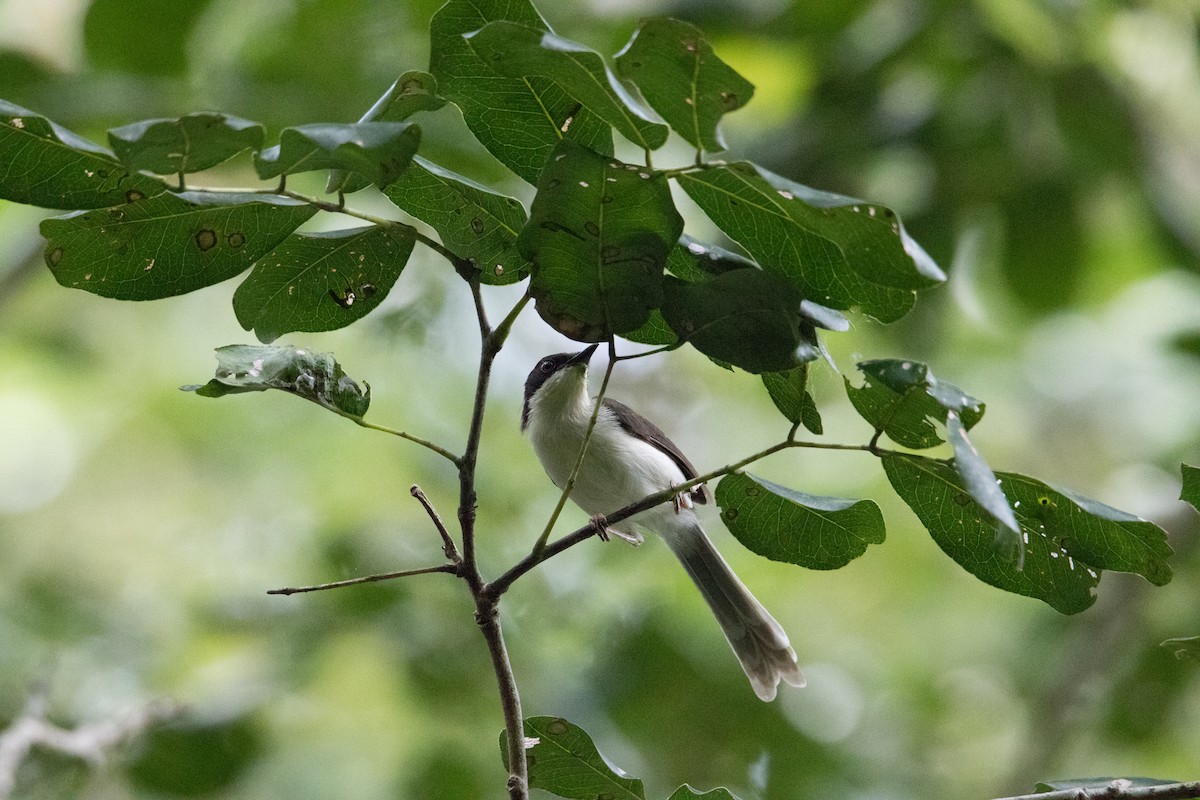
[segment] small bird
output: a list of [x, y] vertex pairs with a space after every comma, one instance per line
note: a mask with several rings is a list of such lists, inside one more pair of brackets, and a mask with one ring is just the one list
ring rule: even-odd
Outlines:
[[[641, 529], [657, 533], [673, 551], [706, 600], [758, 697], [765, 701], [774, 700], [780, 680], [797, 687], [805, 685], [794, 652], [783, 629], [736, 576], [704, 532], [692, 505], [708, 503], [712, 493], [702, 483], [659, 505], [619, 523], [624, 530], [606, 529], [633, 544], [642, 542]], [[597, 520], [645, 497], [698, 476], [695, 468], [661, 429], [623, 403], [604, 398], [570, 497], [577, 505]], [[554, 484], [564, 488], [575, 465], [595, 406], [587, 390], [587, 366], [598, 345], [593, 345], [580, 352], [548, 355], [537, 362], [525, 384], [521, 426], [529, 435], [536, 454]]]

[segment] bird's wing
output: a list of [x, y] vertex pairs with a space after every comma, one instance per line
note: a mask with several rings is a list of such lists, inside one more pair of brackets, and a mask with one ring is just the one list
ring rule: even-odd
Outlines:
[[[623, 429], [632, 435], [652, 445], [670, 457], [677, 465], [687, 480], [697, 477], [699, 473], [683, 453], [667, 436], [660, 428], [628, 406], [618, 401], [606, 398], [603, 402], [604, 407], [611, 411]], [[712, 494], [706, 485], [701, 484], [687, 492], [695, 503], [706, 504], [709, 500]]]

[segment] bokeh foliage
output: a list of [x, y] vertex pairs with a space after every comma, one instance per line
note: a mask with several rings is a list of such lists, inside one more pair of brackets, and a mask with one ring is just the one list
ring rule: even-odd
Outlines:
[[[903, 323], [885, 331], [863, 318], [834, 356], [845, 373], [856, 358], [908, 353], [989, 401], [986, 441], [994, 463], [1040, 473], [1166, 524], [1179, 553], [1175, 583], [1151, 594], [1139, 581], [1106, 578], [1097, 607], [1073, 620], [975, 583], [897, 524], [907, 512], [892, 504], [889, 543], [829, 577], [756, 562], [722, 541], [746, 580], [792, 632], [812, 687], [767, 708], [753, 705], [699, 604], [662, 549], [581, 548], [513, 595], [507, 621], [529, 713], [566, 714], [652, 787], [733, 785], [742, 797], [855, 796], [885, 787], [901, 798], [1023, 789], [1035, 777], [1124, 771], [1176, 775], [1194, 766], [1196, 667], [1155, 646], [1166, 637], [1195, 635], [1193, 521], [1178, 504], [1178, 460], [1197, 460], [1196, 363], [1168, 348], [1195, 323], [1198, 183], [1177, 165], [1195, 163], [1196, 41], [1183, 35], [1196, 10], [1186, 5], [979, 3], [666, 3], [653, 10], [700, 25], [728, 61], [759, 87], [752, 105], [726, 122], [747, 156], [807, 183], [889, 203], [953, 279]], [[414, 479], [448, 505], [454, 488], [437, 462], [279, 398], [205, 405], [173, 389], [211, 371], [211, 348], [242, 339], [219, 289], [134, 312], [60, 290], [41, 269], [26, 210], [0, 203], [2, 314], [5, 505], [0, 520], [0, 710], [14, 712], [29, 681], [51, 675], [62, 717], [83, 719], [162, 692], [193, 702], [203, 736], [165, 736], [144, 746], [208, 747], [210, 797], [483, 797], [494, 787], [495, 754], [477, 734], [500, 727], [485, 662], [463, 599], [437, 578], [302, 601], [263, 598], [262, 589], [426, 562], [438, 545], [404, 490]], [[281, 127], [310, 121], [353, 122], [401, 69], [423, 67], [426, 27], [438, 4], [329, 0], [300, 4], [196, 1], [164, 22], [147, 2], [101, 0], [8, 43], [0, 58], [0, 94], [99, 140], [107, 126], [212, 107]], [[365, 332], [304, 337], [371, 377], [377, 414], [454, 439], [465, 416], [469, 359], [438, 344], [462, 316], [462, 292], [417, 258]], [[632, 375], [614, 393], [634, 396], [704, 465], [741, 453], [757, 426], [723, 430], [711, 420], [761, 412], [763, 425], [779, 425], [763, 391], [711, 376], [682, 411], [676, 372], [703, 360], [678, 354], [669, 375]], [[552, 496], [509, 413], [490, 417], [481, 510], [499, 536], [482, 544], [498, 565], [523, 552]], [[770, 463], [768, 475], [819, 494], [876, 494], [887, 486], [860, 458], [803, 456]], [[543, 8], [560, 34], [615, 53], [636, 22], [602, 4]], [[450, 122], [422, 123], [423, 145], [488, 185], [505, 175]], [[526, 325], [524, 343], [497, 382], [513, 413], [526, 361], [564, 346]], [[67, 790], [84, 796], [130, 780], [135, 792], [170, 792], [132, 752], [130, 769], [98, 774]], [[842, 390], [818, 362], [810, 386], [820, 401]], [[825, 415], [831, 433], [854, 437], [862, 422]]]

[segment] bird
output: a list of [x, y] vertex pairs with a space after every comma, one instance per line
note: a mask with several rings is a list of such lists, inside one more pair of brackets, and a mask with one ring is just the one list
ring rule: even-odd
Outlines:
[[[701, 483], [654, 507], [620, 522], [620, 529], [607, 526], [603, 517], [650, 495], [696, 478], [697, 470], [660, 428], [622, 402], [604, 397], [569, 498], [594, 519], [603, 539], [609, 532], [636, 545], [642, 541], [642, 531], [659, 534], [683, 566], [712, 611], [757, 696], [765, 702], [775, 699], [780, 681], [800, 688], [805, 682], [785, 630], [743, 584], [706, 535], [694, 506], [710, 502], [712, 492]], [[578, 352], [547, 355], [536, 362], [525, 383], [521, 425], [550, 480], [562, 490], [575, 466], [596, 404], [587, 387], [588, 366], [597, 344]]]

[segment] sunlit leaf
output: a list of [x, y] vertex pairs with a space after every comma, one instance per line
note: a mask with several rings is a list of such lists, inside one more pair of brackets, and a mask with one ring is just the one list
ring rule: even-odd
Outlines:
[[714, 152], [724, 150], [726, 146], [718, 128], [722, 116], [745, 105], [753, 95], [754, 86], [716, 56], [700, 29], [680, 20], [659, 18], [643, 22], [630, 41], [615, 60], [619, 74], [636, 85], [646, 100], [667, 122], [670, 126], [696, 148]]
[[79, 136], [38, 114], [0, 99], [0, 199], [47, 208], [68, 210], [102, 208], [133, 202], [167, 191], [167, 186], [158, 179], [130, 171], [108, 150]]
[[656, 149], [664, 144], [668, 135], [667, 126], [649, 119], [638, 103], [609, 72], [599, 54], [583, 46], [542, 29], [500, 20], [492, 22], [465, 38], [479, 57], [499, 74], [509, 78], [541, 77], [552, 80], [584, 107], [613, 127], [626, 138], [645, 149]]
[[502, 163], [529, 183], [537, 183], [540, 172], [558, 142], [565, 137], [603, 155], [613, 154], [611, 128], [551, 80], [543, 77], [505, 77], [477, 55], [464, 37], [494, 21], [504, 20], [546, 32], [550, 28], [528, 0], [448, 0], [430, 21], [431, 44], [430, 72], [437, 78], [441, 93], [460, 108], [467, 126], [483, 146]]
[[1182, 464], [1181, 468], [1182, 482], [1180, 495], [1180, 499], [1190, 504], [1199, 511], [1200, 509], [1200, 468]]
[[744, 161], [683, 173], [677, 178], [681, 186], [722, 230], [746, 249], [763, 268], [785, 275], [807, 299], [837, 309], [861, 308], [864, 312], [884, 322], [896, 321], [912, 308], [916, 291], [944, 280], [944, 274], [906, 232], [891, 209], [804, 187]]
[[823, 431], [822, 421], [814, 400], [807, 387], [808, 365], [803, 364], [786, 371], [762, 373], [761, 378], [774, 404], [785, 417], [794, 424], [801, 424], [813, 434], [820, 435]]
[[733, 795], [729, 790], [723, 787], [719, 787], [706, 792], [701, 792], [686, 784], [675, 791], [667, 800], [738, 800], [737, 796]]
[[723, 522], [739, 541], [750, 550], [769, 559], [824, 570], [841, 568], [866, 552], [868, 545], [883, 543], [885, 536], [884, 521], [879, 507], [871, 500], [852, 500], [811, 495], [787, 488], [747, 473], [731, 473], [720, 480], [715, 493]]
[[515, 199], [495, 192], [471, 180], [418, 157], [398, 180], [386, 188], [385, 193], [400, 208], [434, 228], [447, 248], [476, 265], [485, 284], [506, 284], [523, 280], [528, 274], [530, 264], [517, 248], [517, 237], [527, 221], [526, 209]]
[[857, 365], [866, 378], [863, 387], [853, 387], [848, 378], [844, 379], [847, 392], [854, 407], [877, 431], [882, 431], [898, 444], [915, 449], [931, 448], [943, 442], [933, 422], [945, 423], [949, 412], [954, 411], [966, 431], [972, 428], [983, 416], [985, 405], [952, 384], [936, 379], [925, 364], [906, 360], [883, 359], [861, 362]]
[[663, 266], [684, 225], [674, 206], [666, 178], [659, 173], [601, 156], [567, 140], [561, 143], [540, 178], [529, 221], [517, 240], [522, 254], [533, 262], [531, 289], [539, 313], [545, 321], [568, 337], [583, 341], [602, 341], [611, 333], [622, 334], [643, 326], [661, 302]]
[[118, 157], [130, 170], [144, 170], [158, 174], [179, 174], [196, 172], [211, 168], [248, 149], [260, 150], [263, 139], [263, 127], [255, 122], [219, 113], [195, 113], [173, 119], [154, 119], [141, 121], [110, 130], [108, 134], [110, 144]]
[[238, 320], [246, 330], [254, 330], [260, 341], [268, 343], [284, 334], [296, 331], [324, 331], [345, 327], [366, 315], [383, 301], [403, 269], [412, 251], [415, 241], [412, 229], [406, 226], [367, 226], [358, 228], [315, 233], [294, 234], [257, 262], [253, 271], [234, 294], [233, 304]]
[[[601, 797], [613, 800], [646, 800], [642, 781], [628, 777], [611, 767], [600, 754], [588, 734], [577, 726], [561, 718], [544, 716], [527, 718], [524, 722], [525, 738], [536, 743], [527, 749], [529, 785], [561, 797], [579, 800], [596, 800]], [[500, 748], [506, 769], [508, 765], [507, 733], [501, 732]]]
[[245, 270], [316, 213], [310, 205], [270, 195], [197, 193], [164, 194], [113, 209], [79, 212], [42, 221], [41, 232], [48, 241], [45, 258], [49, 267], [61, 285], [119, 299], [151, 300], [182, 294], [229, 279]]
[[202, 396], [215, 398], [231, 394], [262, 391], [273, 389], [286, 392], [350, 416], [361, 417], [367, 412], [370, 402], [370, 386], [363, 390], [347, 375], [332, 355], [289, 346], [255, 345], [230, 345], [216, 349], [218, 364], [214, 378], [206, 384], [180, 387], [185, 391], [193, 391]]
[[394, 181], [407, 167], [420, 145], [421, 129], [414, 124], [398, 122], [367, 122], [347, 125], [317, 124], [286, 128], [281, 133], [280, 144], [260, 152], [255, 158], [255, 166], [260, 177], [266, 179], [282, 175], [326, 169], [342, 169], [359, 175], [382, 188]]

